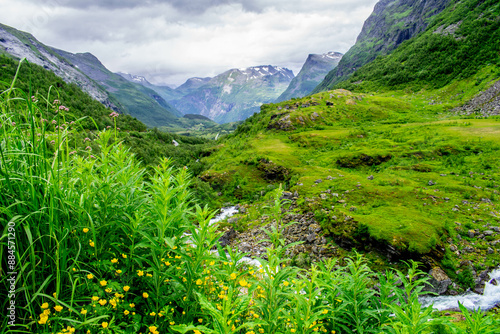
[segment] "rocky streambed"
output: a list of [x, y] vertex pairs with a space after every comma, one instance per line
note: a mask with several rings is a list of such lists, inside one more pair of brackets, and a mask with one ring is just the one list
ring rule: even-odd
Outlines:
[[[326, 258], [338, 256], [342, 251], [338, 245], [342, 245], [341, 241], [334, 243], [328, 240], [322, 228], [311, 212], [302, 214], [284, 211], [282, 225], [286, 225], [291, 222], [295, 223], [282, 229], [282, 236], [285, 241], [285, 245], [300, 241], [301, 243], [288, 249], [287, 254], [294, 264], [301, 267], [307, 267], [312, 263]], [[471, 273], [475, 283], [474, 291], [468, 291], [464, 294], [458, 295], [459, 286], [449, 278], [445, 272], [438, 266], [434, 266], [429, 272], [431, 278], [430, 285], [425, 290], [434, 292], [442, 296], [443, 300], [435, 299], [440, 304], [439, 309], [458, 308], [458, 300], [467, 307], [472, 308], [480, 306], [482, 309], [494, 307], [500, 303], [500, 269], [491, 273], [487, 270], [477, 272], [472, 269]], [[271, 243], [262, 240], [269, 239], [261, 226], [270, 230], [272, 226], [276, 226], [276, 222], [266, 215], [260, 217], [260, 225], [239, 233], [235, 228], [241, 218], [240, 214], [245, 214], [247, 210], [246, 206], [238, 206], [226, 208], [224, 218], [228, 219], [225, 225], [225, 232], [220, 240], [222, 246], [228, 246], [248, 254], [248, 259], [265, 257], [266, 249]], [[435, 297], [429, 297], [422, 302], [429, 305]]]

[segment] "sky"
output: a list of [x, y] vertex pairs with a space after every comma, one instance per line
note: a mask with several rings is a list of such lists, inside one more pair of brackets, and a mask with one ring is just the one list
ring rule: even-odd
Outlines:
[[95, 55], [109, 70], [145, 76], [153, 84], [179, 85], [192, 77], [212, 77], [229, 69], [263, 65], [271, 65], [289, 68], [296, 75], [310, 53], [321, 54], [331, 51], [345, 53], [355, 42], [364, 22], [371, 13], [377, 0], [120, 0], [0, 0], [0, 23], [31, 33], [44, 44], [74, 53], [89, 52]]

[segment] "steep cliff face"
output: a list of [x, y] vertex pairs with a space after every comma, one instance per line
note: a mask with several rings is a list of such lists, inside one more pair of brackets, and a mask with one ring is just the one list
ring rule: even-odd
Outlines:
[[444, 10], [451, 0], [382, 0], [376, 4], [373, 12], [365, 22], [361, 32], [357, 39], [356, 43], [344, 56], [335, 69], [331, 71], [319, 85], [313, 90], [316, 92], [327, 90], [337, 83], [344, 80], [357, 69], [375, 59], [377, 56], [386, 54], [398, 47], [401, 43], [415, 36], [425, 30], [430, 22], [430, 19]]
[[177, 101], [171, 101], [176, 108], [185, 114], [201, 114], [219, 123], [225, 123], [243, 120], [260, 110], [261, 104], [272, 102], [287, 88], [294, 76], [291, 70], [284, 68], [267, 65], [238, 69], [232, 69], [214, 77], [204, 83], [199, 80], [191, 82], [190, 89], [194, 88], [193, 85], [200, 84], [197, 88]]
[[329, 72], [337, 66], [343, 55], [343, 54], [336, 52], [329, 52], [324, 54], [310, 54], [297, 76], [293, 79], [285, 92], [279, 96], [276, 102], [284, 101], [293, 98], [298, 98], [303, 97], [311, 93], [316, 86], [322, 81]]

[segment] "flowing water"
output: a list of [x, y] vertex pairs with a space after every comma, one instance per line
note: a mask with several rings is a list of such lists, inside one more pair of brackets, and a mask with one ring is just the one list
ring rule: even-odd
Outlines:
[[[456, 296], [430, 296], [422, 297], [420, 300], [423, 306], [428, 306], [433, 303], [433, 308], [440, 310], [456, 309], [459, 307], [458, 302], [464, 305], [467, 309], [471, 310], [481, 308], [481, 310], [486, 310], [495, 307], [495, 305], [500, 304], [500, 269], [498, 269], [489, 273], [489, 279], [485, 286], [484, 293], [481, 295], [471, 292]], [[492, 284], [494, 279], [499, 283], [496, 285]]]

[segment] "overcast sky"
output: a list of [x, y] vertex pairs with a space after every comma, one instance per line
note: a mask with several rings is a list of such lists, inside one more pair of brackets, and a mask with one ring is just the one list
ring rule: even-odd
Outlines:
[[298, 73], [308, 54], [335, 51], [345, 53], [354, 43], [365, 21], [372, 11], [377, 0], [142, 0], [0, 0], [0, 22], [31, 33], [42, 43], [71, 52], [90, 52], [99, 58], [110, 71], [142, 75], [155, 84], [181, 84], [190, 77], [214, 76], [229, 69], [261, 65], [272, 65], [286, 67]]

